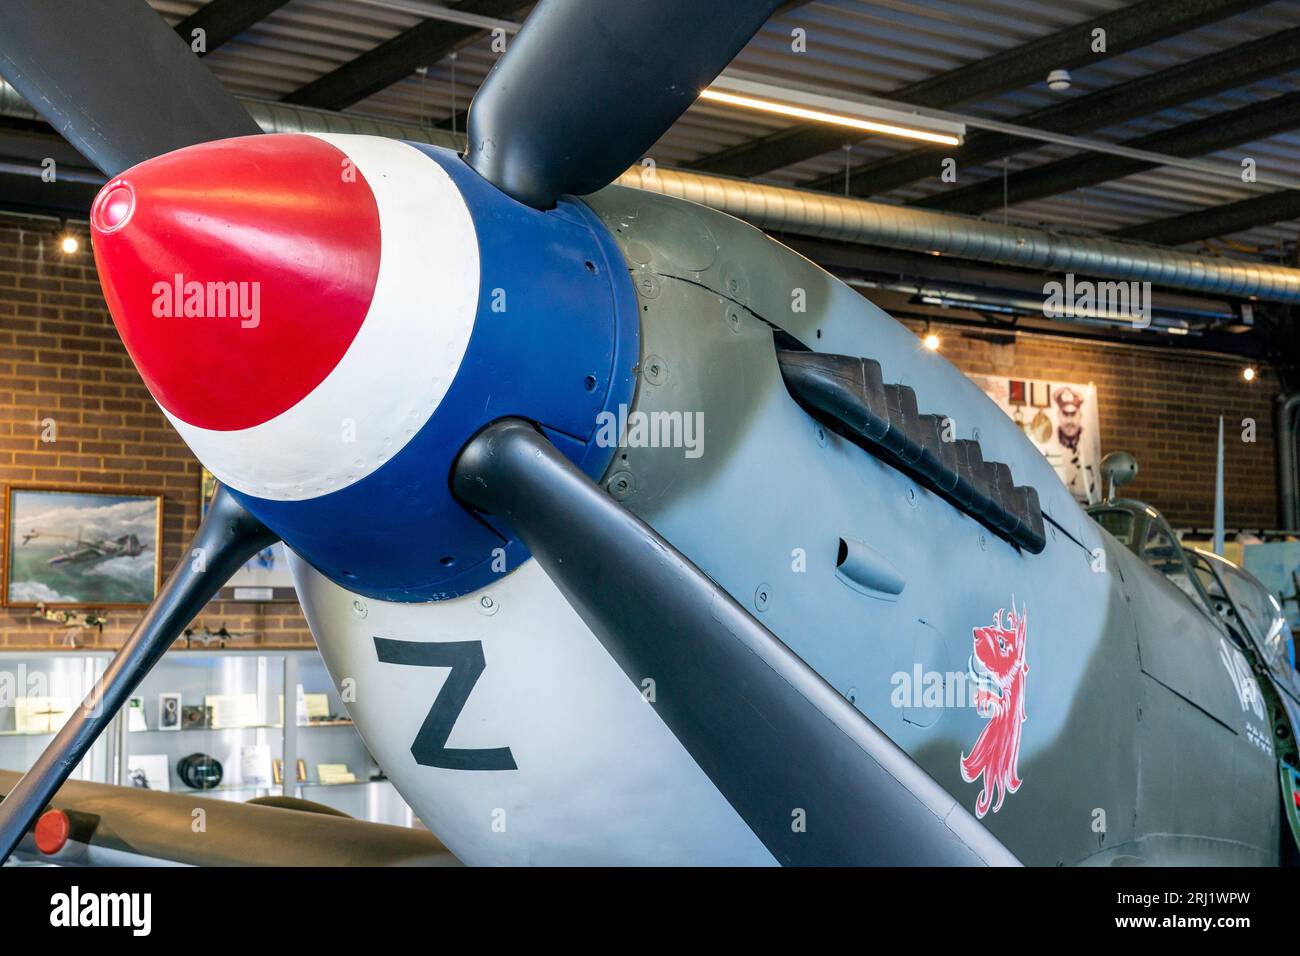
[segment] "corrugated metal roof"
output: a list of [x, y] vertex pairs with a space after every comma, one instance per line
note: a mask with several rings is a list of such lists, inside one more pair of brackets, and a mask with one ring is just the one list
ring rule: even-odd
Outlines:
[[[881, 95], [1127, 5], [1123, 0], [816, 0], [771, 21], [737, 58], [736, 67], [781, 81], [808, 83], [843, 93]], [[379, 8], [357, 0], [293, 0], [206, 58], [207, 65], [236, 93], [278, 99], [420, 22], [419, 16]], [[1300, 25], [1300, 0], [1278, 1], [1073, 71], [1071, 90], [1063, 94], [1050, 92], [1044, 83], [952, 107], [955, 111], [1011, 121], [1023, 114]], [[1106, 230], [1259, 194], [1238, 181], [1208, 182], [1180, 169], [1163, 168], [1009, 208], [1004, 215], [1013, 220], [1088, 230]], [[497, 57], [486, 38], [429, 67], [427, 77], [413, 75], [350, 107], [350, 111], [433, 125], [464, 109]], [[661, 165], [677, 165], [785, 127], [782, 119], [703, 102], [690, 109], [650, 152]], [[1300, 89], [1300, 71], [1085, 134], [1094, 138], [1120, 141]], [[1237, 167], [1242, 156], [1254, 157], [1261, 171], [1293, 173], [1300, 168], [1300, 134], [1273, 137], [1209, 157]], [[839, 149], [763, 176], [766, 181], [795, 184], [843, 170], [846, 151]], [[1295, 240], [1297, 222], [1258, 227], [1233, 239], [1267, 249]], [[854, 144], [847, 158], [856, 165], [912, 148], [906, 142], [876, 137]], [[1046, 145], [1008, 159], [1009, 172], [1073, 154], [1067, 146]], [[150, 0], [173, 24], [202, 5], [193, 0]], [[884, 199], [904, 202], [944, 188], [936, 179], [888, 193]], [[1002, 175], [1002, 163], [959, 171], [960, 185]], [[791, 29], [806, 30], [807, 52], [792, 50]]]

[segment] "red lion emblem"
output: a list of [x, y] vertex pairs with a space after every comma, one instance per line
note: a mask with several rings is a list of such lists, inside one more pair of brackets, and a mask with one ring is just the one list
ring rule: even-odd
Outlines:
[[1025, 658], [1026, 630], [1026, 607], [1017, 615], [1013, 596], [1011, 612], [1001, 609], [994, 615], [992, 626], [973, 628], [973, 653], [970, 664], [970, 675], [976, 686], [975, 705], [978, 714], [988, 720], [969, 755], [963, 754], [961, 760], [962, 778], [969, 783], [975, 782], [983, 775], [983, 788], [976, 801], [976, 815], [981, 819], [988, 812], [996, 789], [996, 801], [991, 808], [995, 813], [1000, 809], [1007, 793], [1015, 793], [1021, 784], [1017, 769], [1022, 724], [1026, 718], [1024, 702], [1025, 679], [1028, 669]]

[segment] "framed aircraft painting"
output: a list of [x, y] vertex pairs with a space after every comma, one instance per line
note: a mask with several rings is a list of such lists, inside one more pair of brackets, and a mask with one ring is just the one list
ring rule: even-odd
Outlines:
[[[288, 555], [283, 543], [278, 543], [259, 552], [239, 569], [218, 593], [216, 598], [224, 600], [265, 602], [272, 601], [298, 601], [288, 561]], [[200, 518], [205, 516], [217, 484], [216, 477], [206, 468], [200, 467]]]
[[161, 584], [160, 548], [162, 497], [116, 490], [102, 492], [19, 485], [8, 487], [4, 531], [3, 603], [9, 607], [61, 606], [107, 608], [145, 607], [155, 598]]

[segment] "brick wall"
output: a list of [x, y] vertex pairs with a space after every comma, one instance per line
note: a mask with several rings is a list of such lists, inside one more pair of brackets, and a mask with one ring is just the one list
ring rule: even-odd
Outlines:
[[[38, 482], [69, 488], [143, 491], [163, 495], [163, 568], [169, 570], [196, 528], [199, 511], [199, 466], [151, 399], [125, 353], [104, 307], [88, 247], [71, 257], [61, 254], [51, 225], [0, 219], [0, 484]], [[1209, 525], [1212, 515], [1216, 422], [1220, 412], [1227, 417], [1227, 525], [1271, 528], [1276, 524], [1275, 465], [1272, 401], [1279, 384], [1268, 368], [1250, 385], [1242, 381], [1240, 360], [1143, 348], [1107, 346], [1066, 339], [1021, 334], [1011, 346], [995, 345], [959, 328], [939, 327], [945, 354], [966, 372], [1096, 383], [1099, 395], [1103, 452], [1123, 448], [1137, 455], [1141, 472], [1130, 492], [1162, 509], [1175, 525]], [[253, 643], [284, 647], [311, 643], [310, 634], [296, 604], [213, 602], [197, 623], [257, 633]], [[55, 646], [65, 640], [63, 629], [33, 617], [29, 609], [0, 609], [0, 647]], [[93, 631], [77, 632], [81, 644], [118, 645], [139, 618], [138, 611], [111, 611], [102, 638]], [[1249, 416], [1258, 422], [1255, 444], [1240, 441], [1241, 419]], [[41, 442], [41, 420], [56, 420], [57, 442]], [[199, 360], [193, 374], [221, 376], [221, 367]]]
[[[81, 252], [66, 257], [59, 248], [53, 228], [42, 223], [0, 220], [0, 484], [35, 482], [85, 490], [118, 489], [163, 495], [162, 565], [165, 574], [179, 558], [199, 520], [199, 466], [150, 397], [129, 360], [106, 311], [85, 237]], [[251, 643], [279, 646], [312, 642], [297, 604], [213, 602], [200, 617], [197, 624], [257, 633]], [[30, 609], [0, 609], [0, 648], [60, 646], [68, 636], [60, 626], [36, 618]], [[134, 610], [110, 610], [102, 637], [93, 630], [79, 630], [74, 637], [80, 645], [119, 645], [141, 616]], [[193, 374], [221, 376], [221, 367], [197, 360]], [[42, 419], [54, 419], [56, 441], [41, 441]], [[7, 494], [0, 496], [0, 510], [7, 504]]]
[[[1131, 451], [1139, 462], [1139, 477], [1123, 493], [1148, 502], [1162, 511], [1175, 527], [1208, 527], [1212, 524], [1218, 415], [1225, 417], [1225, 522], [1227, 527], [1274, 528], [1278, 527], [1274, 403], [1280, 384], [1273, 371], [1261, 365], [1253, 382], [1245, 382], [1241, 373], [1247, 363], [1239, 358], [1149, 347], [1110, 345], [1052, 336], [1020, 334], [1011, 345], [994, 344], [973, 330], [936, 326], [944, 354], [964, 372], [1095, 384], [1098, 394], [1102, 454], [1117, 450]], [[1242, 441], [1243, 419], [1255, 420], [1255, 442]]]

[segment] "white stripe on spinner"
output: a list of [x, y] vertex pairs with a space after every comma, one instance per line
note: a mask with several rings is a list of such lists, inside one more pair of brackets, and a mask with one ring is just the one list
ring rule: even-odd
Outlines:
[[442, 167], [415, 148], [399, 141], [369, 136], [310, 133], [343, 151], [355, 164], [377, 198], [382, 247], [374, 297], [365, 320], [340, 362], [312, 392], [277, 417], [249, 428], [222, 432], [193, 426], [163, 409], [191, 450], [221, 482], [244, 493], [271, 500], [304, 500], [345, 488], [371, 474], [405, 446], [438, 407], [460, 367], [474, 326], [481, 276], [477, 237], [472, 217], [457, 187]]

